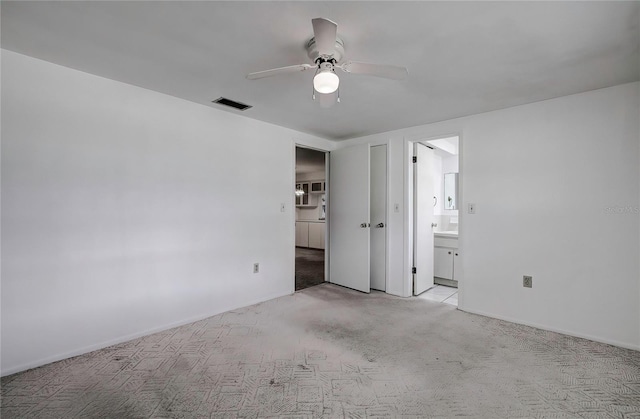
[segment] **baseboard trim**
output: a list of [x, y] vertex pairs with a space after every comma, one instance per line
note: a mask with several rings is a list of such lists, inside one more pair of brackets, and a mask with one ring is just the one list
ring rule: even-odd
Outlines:
[[205, 319], [219, 314], [286, 296], [292, 295], [291, 291], [275, 294], [262, 298], [250, 301], [240, 306], [231, 306], [222, 308], [222, 309], [202, 314], [189, 318], [151, 328], [98, 343], [86, 346], [70, 351], [29, 362], [16, 366], [8, 368], [0, 373], [2, 377], [25, 371], [55, 362], [81, 355], [108, 347], [167, 330]]
[[458, 307], [459, 310], [472, 314], [480, 315], [486, 317], [493, 318], [527, 326], [547, 331], [563, 334], [569, 336], [585, 339], [618, 347], [628, 349], [640, 351], [640, 344], [635, 344], [613, 340], [591, 335], [567, 330], [550, 326], [540, 324], [533, 322], [528, 322], [506, 316], [501, 316], [490, 313], [484, 312], [480, 310], [476, 310]]

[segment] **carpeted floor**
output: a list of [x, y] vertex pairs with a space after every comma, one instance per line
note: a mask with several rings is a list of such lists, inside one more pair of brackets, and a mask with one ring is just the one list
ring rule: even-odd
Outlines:
[[295, 289], [296, 291], [324, 283], [325, 252], [322, 250], [296, 247], [295, 274]]
[[449, 305], [416, 298], [404, 299], [377, 292], [367, 295], [325, 283], [279, 299], [214, 316], [208, 319], [1, 379], [2, 418], [359, 418], [388, 417], [419, 418], [438, 417], [513, 418], [640, 418], [640, 352], [624, 349], [461, 312]]

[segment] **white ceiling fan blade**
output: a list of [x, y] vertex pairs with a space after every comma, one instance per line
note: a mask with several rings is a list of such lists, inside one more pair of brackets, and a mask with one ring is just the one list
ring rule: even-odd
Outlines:
[[316, 66], [308, 64], [299, 64], [301, 65], [296, 65], [278, 68], [257, 72], [251, 73], [246, 76], [247, 79], [252, 80], [268, 77], [274, 76], [282, 74], [293, 73], [307, 70], [312, 68], [316, 68]]
[[408, 70], [404, 67], [398, 66], [374, 64], [350, 61], [340, 66], [336, 66], [346, 72], [356, 74], [362, 74], [398, 80], [402, 80], [406, 78], [408, 74]]
[[312, 21], [313, 28], [316, 47], [320, 55], [333, 55], [335, 51], [335, 47], [337, 36], [337, 24], [329, 20], [322, 18], [314, 18]]

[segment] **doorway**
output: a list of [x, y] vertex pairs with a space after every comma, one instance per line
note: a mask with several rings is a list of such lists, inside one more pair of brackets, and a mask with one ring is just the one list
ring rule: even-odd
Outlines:
[[295, 156], [295, 291], [297, 291], [324, 283], [326, 259], [325, 255], [326, 239], [327, 189], [326, 152], [316, 150], [296, 145]]
[[[458, 244], [459, 232], [459, 221], [458, 212], [460, 204], [459, 181], [459, 135], [442, 137], [414, 143], [416, 160], [414, 157], [414, 266], [418, 268], [414, 276], [414, 294], [429, 300], [448, 303], [457, 306], [458, 287], [462, 279], [461, 260], [462, 256]], [[421, 269], [428, 271], [420, 273]]]

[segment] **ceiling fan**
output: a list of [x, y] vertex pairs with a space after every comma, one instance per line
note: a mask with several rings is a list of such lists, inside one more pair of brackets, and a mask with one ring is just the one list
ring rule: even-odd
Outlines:
[[[348, 73], [369, 75], [397, 80], [404, 80], [409, 73], [405, 67], [390, 65], [383, 65], [352, 61], [341, 62], [345, 52], [343, 41], [337, 35], [337, 24], [327, 19], [321, 18], [314, 18], [312, 22], [314, 37], [307, 42], [306, 47], [308, 55], [314, 64], [301, 64], [261, 71], [248, 74], [246, 78], [252, 80], [284, 74], [315, 69], [315, 75], [313, 81], [314, 92], [313, 97], [314, 101], [316, 92], [321, 94], [320, 103], [329, 106], [335, 101], [339, 102], [339, 78], [335, 72], [336, 68]], [[337, 100], [333, 97], [337, 91]]]

